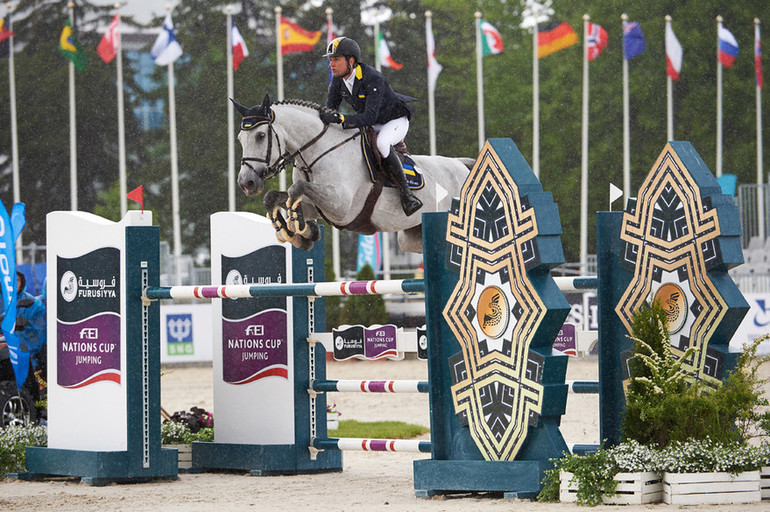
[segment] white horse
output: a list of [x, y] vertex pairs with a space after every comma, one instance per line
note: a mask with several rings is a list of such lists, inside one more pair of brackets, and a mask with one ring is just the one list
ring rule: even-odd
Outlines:
[[[414, 192], [424, 205], [416, 214], [408, 217], [402, 211], [398, 189], [372, 184], [362, 150], [362, 134], [360, 130], [343, 130], [340, 125], [323, 125], [318, 113], [326, 108], [306, 101], [289, 100], [273, 103], [267, 95], [261, 105], [249, 108], [232, 101], [243, 118], [239, 138], [243, 151], [238, 183], [247, 196], [258, 195], [263, 189], [266, 181], [283, 171], [286, 165], [293, 165], [293, 183], [287, 192], [269, 191], [264, 198], [268, 216], [274, 224], [279, 241], [307, 250], [321, 237], [315, 219], [322, 218], [339, 228], [365, 234], [377, 232], [398, 232], [399, 246], [405, 251], [422, 253], [421, 212], [448, 211], [453, 197], [457, 197], [473, 163], [472, 159], [462, 159], [437, 156], [413, 156], [414, 161], [424, 180], [424, 186]], [[287, 210], [288, 222], [281, 213], [281, 208]]]

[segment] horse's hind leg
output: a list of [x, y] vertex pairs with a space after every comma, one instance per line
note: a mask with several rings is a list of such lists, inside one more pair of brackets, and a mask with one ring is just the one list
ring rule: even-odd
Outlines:
[[406, 252], [423, 253], [422, 227], [421, 223], [398, 233], [397, 237], [400, 248]]
[[288, 193], [271, 190], [264, 195], [263, 203], [266, 208], [268, 218], [272, 223], [276, 231], [276, 238], [282, 243], [290, 241], [296, 234], [290, 230], [284, 217], [280, 211], [288, 197]]

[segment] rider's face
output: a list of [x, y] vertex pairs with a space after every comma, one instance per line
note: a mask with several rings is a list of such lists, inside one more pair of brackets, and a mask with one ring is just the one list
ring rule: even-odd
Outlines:
[[[331, 70], [334, 77], [338, 77], [347, 78], [352, 71], [352, 64], [343, 56], [330, 56], [329, 59], [329, 65]], [[354, 59], [350, 59], [351, 62]]]

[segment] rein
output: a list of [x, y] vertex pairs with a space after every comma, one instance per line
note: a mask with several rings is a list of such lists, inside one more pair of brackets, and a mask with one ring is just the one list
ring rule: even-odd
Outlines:
[[[252, 157], [242, 157], [241, 166], [245, 165], [255, 172], [257, 171], [249, 162], [265, 163], [266, 168], [262, 176], [263, 181], [269, 179], [277, 175], [298, 156], [302, 162], [304, 171], [308, 174], [312, 174], [312, 166], [325, 156], [361, 135], [361, 130], [328, 149], [308, 164], [302, 153], [315, 144], [326, 134], [330, 125], [325, 124], [321, 132], [293, 153], [284, 153], [281, 148], [281, 141], [273, 127], [275, 116], [271, 109], [270, 117], [258, 116], [252, 116], [244, 117], [241, 124], [242, 130], [250, 130], [267, 123], [268, 127], [268, 146], [266, 158]], [[278, 146], [278, 151], [280, 155], [274, 164], [270, 164], [272, 149], [273, 134]]]

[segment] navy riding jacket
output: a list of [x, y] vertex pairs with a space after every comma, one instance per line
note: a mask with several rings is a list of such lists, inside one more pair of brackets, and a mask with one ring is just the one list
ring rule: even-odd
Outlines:
[[386, 123], [391, 120], [403, 117], [411, 118], [412, 110], [406, 103], [416, 99], [396, 93], [389, 84], [383, 74], [372, 67], [364, 64], [357, 64], [355, 71], [355, 78], [351, 94], [341, 77], [334, 77], [329, 87], [326, 106], [334, 110], [338, 109], [343, 99], [352, 106], [356, 114], [345, 115], [344, 128], [357, 128]]

